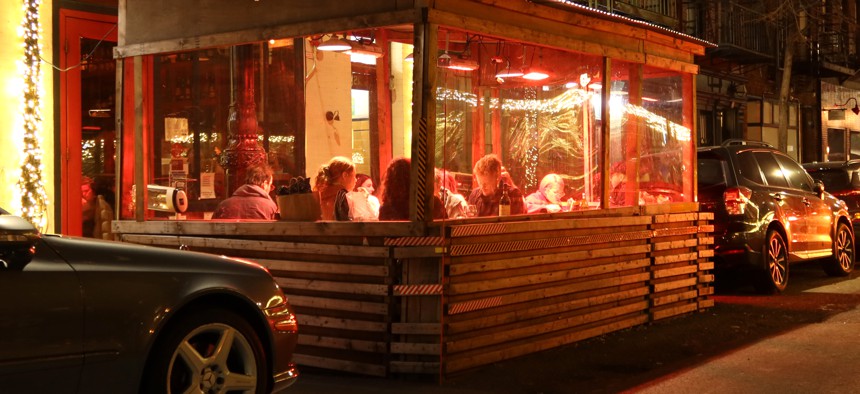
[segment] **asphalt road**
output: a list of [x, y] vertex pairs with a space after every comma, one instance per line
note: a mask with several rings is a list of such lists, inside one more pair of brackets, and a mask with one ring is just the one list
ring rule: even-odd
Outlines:
[[605, 335], [565, 347], [502, 362], [459, 375], [441, 383], [426, 377], [380, 379], [305, 368], [290, 393], [393, 393], [513, 393], [534, 394], [589, 393], [858, 393], [854, 375], [860, 360], [860, 273], [847, 278], [829, 278], [813, 265], [793, 267], [788, 292], [775, 296], [759, 296], [742, 286], [729, 289], [715, 296], [716, 306], [706, 311]]

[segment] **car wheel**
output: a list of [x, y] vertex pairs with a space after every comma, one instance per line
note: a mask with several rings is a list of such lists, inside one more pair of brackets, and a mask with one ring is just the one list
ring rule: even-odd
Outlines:
[[756, 283], [756, 290], [761, 293], [768, 294], [776, 293], [784, 291], [787, 285], [789, 269], [787, 249], [785, 240], [779, 232], [774, 230], [768, 230], [763, 252], [764, 266], [765, 271]]
[[848, 276], [853, 270], [855, 262], [855, 246], [853, 237], [849, 228], [846, 224], [840, 223], [837, 228], [836, 235], [834, 239], [834, 256], [825, 262], [823, 267], [826, 273], [831, 276]]
[[157, 343], [149, 360], [143, 379], [142, 393], [184, 393], [188, 392], [211, 393], [262, 393], [266, 391], [265, 356], [259, 337], [249, 324], [241, 317], [230, 311], [210, 308], [200, 310], [167, 327], [170, 331]]

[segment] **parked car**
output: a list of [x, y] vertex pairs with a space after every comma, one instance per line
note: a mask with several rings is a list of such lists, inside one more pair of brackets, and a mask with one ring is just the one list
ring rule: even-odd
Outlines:
[[[821, 181], [824, 185], [826, 190], [846, 203], [848, 208], [849, 214], [856, 229], [860, 223], [860, 160], [850, 160], [852, 161], [813, 163], [807, 163], [802, 165], [815, 180]], [[856, 243], [856, 234], [855, 232], [855, 245]]]
[[854, 232], [846, 204], [825, 191], [821, 182], [816, 183], [796, 161], [765, 143], [748, 141], [730, 140], [719, 146], [702, 147], [698, 149], [698, 200], [702, 211], [714, 212], [715, 240], [715, 267], [718, 283], [726, 271], [744, 271], [749, 273], [756, 290], [765, 293], [782, 292], [788, 284], [790, 263], [822, 259], [825, 272], [833, 276], [844, 276], [853, 272], [855, 252]]
[[299, 376], [291, 357], [297, 341], [297, 321], [288, 300], [266, 269], [252, 262], [187, 251], [171, 250], [124, 243], [40, 234], [29, 222], [0, 209], [0, 298], [4, 307], [0, 317], [0, 393], [174, 393], [191, 392], [214, 393], [261, 393], [282, 391]]

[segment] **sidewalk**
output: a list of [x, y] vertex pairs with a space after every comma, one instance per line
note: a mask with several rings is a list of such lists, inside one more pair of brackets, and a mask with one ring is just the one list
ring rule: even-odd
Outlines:
[[768, 297], [749, 295], [716, 296], [717, 306], [707, 311], [609, 334], [564, 347], [487, 366], [452, 378], [440, 385], [430, 377], [380, 379], [319, 370], [302, 370], [302, 375], [290, 393], [378, 393], [382, 394], [405, 393], [425, 394], [434, 393], [473, 394], [484, 393], [562, 394], [573, 393], [850, 393], [857, 392], [854, 375], [860, 360], [860, 300], [860, 277], [792, 294]]

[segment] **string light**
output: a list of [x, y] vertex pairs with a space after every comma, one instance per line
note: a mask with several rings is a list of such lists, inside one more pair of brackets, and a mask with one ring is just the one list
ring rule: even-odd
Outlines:
[[[543, 100], [537, 99], [535, 94], [528, 94], [529, 98], [520, 100], [506, 99], [501, 100], [494, 98], [489, 100], [489, 108], [494, 109], [501, 109], [505, 111], [524, 111], [529, 113], [552, 114], [563, 112], [574, 106], [578, 106], [584, 102], [600, 97], [593, 92], [589, 92], [582, 89], [569, 89], [563, 93], [551, 99]], [[617, 95], [613, 95], [613, 99], [610, 100], [610, 108], [618, 112], [612, 118], [619, 118], [625, 114], [631, 114], [641, 118], [655, 131], [671, 137], [679, 141], [691, 141], [691, 130], [685, 126], [675, 123], [640, 106], [629, 104], [624, 104]], [[437, 92], [437, 100], [447, 100], [458, 101], [472, 107], [484, 106], [483, 102], [479, 103], [478, 95], [449, 89], [439, 88]], [[594, 106], [599, 106], [599, 102], [594, 102]], [[536, 93], [532, 91], [528, 93]]]
[[22, 103], [22, 114], [24, 121], [24, 158], [21, 168], [21, 176], [17, 184], [21, 193], [22, 211], [22, 217], [28, 220], [41, 231], [45, 231], [47, 227], [47, 210], [48, 200], [42, 178], [43, 171], [41, 139], [38, 133], [41, 129], [42, 123], [40, 108], [41, 71], [40, 67], [41, 45], [39, 41], [40, 28], [39, 5], [41, 0], [24, 0], [24, 18], [21, 31], [24, 49], [23, 70], [25, 85]]
[[[530, 146], [527, 152], [527, 161], [525, 164], [525, 185], [526, 189], [531, 189], [537, 186], [537, 173], [539, 158], [539, 154], [540, 150], [538, 149], [540, 133], [538, 125], [539, 121], [539, 117], [542, 113], [541, 109], [534, 108], [527, 111], [525, 115], [526, 129], [529, 135], [529, 140]], [[530, 88], [525, 91], [526, 102], [538, 102], [536, 89]]]
[[670, 121], [664, 117], [655, 114], [640, 106], [627, 104], [625, 108], [627, 113], [634, 115], [644, 120], [651, 130], [662, 134], [665, 136], [669, 136], [678, 141], [686, 142], [691, 140], [691, 130], [684, 126]]

